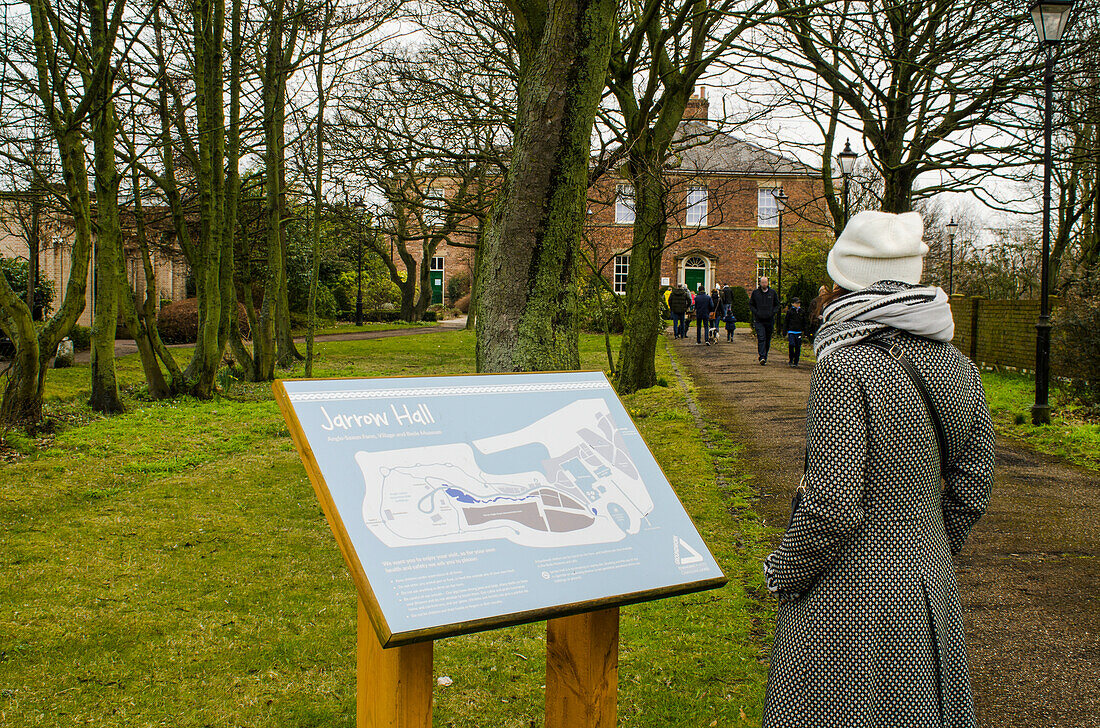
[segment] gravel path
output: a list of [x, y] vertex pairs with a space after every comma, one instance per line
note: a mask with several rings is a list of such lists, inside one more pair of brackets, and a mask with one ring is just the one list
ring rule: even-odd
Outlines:
[[[996, 480], [988, 512], [975, 528], [956, 564], [968, 638], [974, 696], [980, 727], [1043, 725], [1070, 728], [1100, 728], [1100, 475], [1033, 452], [1002, 438], [998, 444]], [[758, 511], [769, 524], [782, 529], [789, 514], [790, 494], [801, 473], [805, 416], [811, 365], [804, 362], [799, 369], [788, 369], [785, 350], [773, 351], [769, 365], [758, 365], [755, 340], [748, 330], [739, 330], [734, 342], [707, 347], [694, 344], [694, 336], [674, 343], [707, 411], [746, 445], [744, 472], [754, 474]]]

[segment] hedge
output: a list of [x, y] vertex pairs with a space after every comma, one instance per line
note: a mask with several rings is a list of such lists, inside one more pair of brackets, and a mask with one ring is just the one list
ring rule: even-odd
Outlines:
[[[161, 309], [157, 316], [157, 325], [162, 341], [168, 344], [182, 344], [193, 343], [197, 340], [198, 326], [198, 313], [197, 298], [191, 298], [173, 303]], [[243, 304], [238, 303], [238, 322], [242, 337], [248, 338], [250, 332], [246, 310]]]

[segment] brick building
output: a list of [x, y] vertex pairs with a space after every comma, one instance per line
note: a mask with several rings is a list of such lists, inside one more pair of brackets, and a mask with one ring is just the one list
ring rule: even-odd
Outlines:
[[[150, 251], [154, 271], [158, 300], [173, 301], [184, 299], [189, 266], [175, 241], [175, 233], [166, 210], [155, 208], [146, 210]], [[71, 256], [73, 233], [71, 220], [51, 206], [42, 205], [38, 215], [39, 275], [52, 283], [54, 293], [51, 314], [60, 306], [72, 266]], [[31, 217], [30, 202], [26, 197], [15, 193], [1, 193], [0, 198], [0, 256], [27, 260], [29, 247], [27, 239]], [[145, 288], [144, 270], [140, 252], [136, 243], [132, 215], [124, 210], [122, 214], [125, 253], [124, 270], [132, 288], [143, 293]], [[85, 306], [76, 323], [90, 327], [94, 312], [94, 294], [95, 278], [94, 257], [89, 267]]]
[[[686, 283], [693, 291], [701, 284], [709, 289], [718, 284], [740, 285], [751, 291], [760, 275], [768, 275], [775, 284], [779, 258], [779, 213], [775, 193], [782, 189], [788, 198], [783, 216], [783, 246], [785, 253], [809, 241], [825, 250], [833, 235], [823, 200], [820, 171], [800, 162], [725, 133], [708, 124], [708, 100], [699, 95], [690, 100], [679, 130], [678, 152], [667, 171], [669, 224], [661, 275], [663, 285]], [[629, 263], [634, 217], [631, 185], [614, 173], [604, 177], [590, 189], [586, 235], [597, 263], [617, 292], [624, 292]], [[430, 263], [432, 287], [442, 293], [446, 280], [456, 271], [470, 269], [472, 249], [441, 244]], [[434, 196], [445, 195], [445, 189], [433, 187]], [[794, 282], [784, 280], [784, 292]], [[783, 269], [789, 274], [789, 258]], [[462, 235], [468, 245], [470, 235]]]

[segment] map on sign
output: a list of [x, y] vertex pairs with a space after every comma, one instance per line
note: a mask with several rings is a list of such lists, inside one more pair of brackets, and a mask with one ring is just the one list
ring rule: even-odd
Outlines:
[[441, 377], [279, 381], [274, 388], [292, 435], [383, 644], [394, 645], [721, 586], [726, 580], [604, 375], [596, 372]]
[[[642, 521], [653, 510], [653, 502], [603, 399], [583, 399], [564, 406], [521, 429], [474, 441], [395, 451], [356, 453], [356, 460], [364, 476], [363, 518], [370, 531], [388, 546], [475, 541], [502, 538], [524, 546], [551, 548], [572, 544], [615, 542], [639, 531]], [[540, 443], [550, 455], [537, 470], [511, 473], [485, 473], [478, 465], [474, 452], [491, 453]]]

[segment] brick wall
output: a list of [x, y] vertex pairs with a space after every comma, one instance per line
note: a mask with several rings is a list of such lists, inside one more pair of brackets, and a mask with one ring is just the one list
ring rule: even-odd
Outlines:
[[[952, 296], [950, 301], [955, 325], [954, 345], [980, 366], [1007, 368], [1032, 372], [1035, 366], [1036, 348], [1036, 324], [1038, 320], [1040, 305], [1039, 300], [1002, 300], [973, 297]], [[1057, 375], [1057, 356], [1052, 355], [1052, 372]], [[1051, 312], [1055, 311], [1058, 304], [1057, 298], [1051, 298]]]

